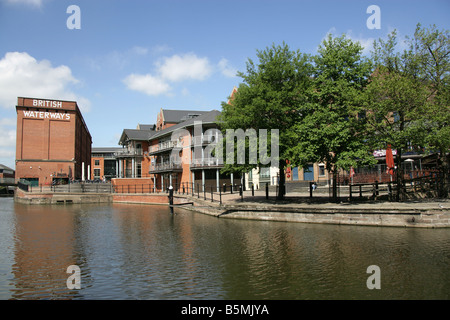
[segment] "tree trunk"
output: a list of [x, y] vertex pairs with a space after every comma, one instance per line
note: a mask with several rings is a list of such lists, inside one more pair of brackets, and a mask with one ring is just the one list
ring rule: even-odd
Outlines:
[[285, 191], [285, 169], [286, 161], [284, 160], [280, 160], [279, 163], [279, 188], [277, 196], [277, 200], [282, 200], [284, 199]]
[[397, 149], [396, 160], [396, 164], [397, 188], [396, 201], [400, 201], [403, 200], [403, 171], [401, 168], [401, 148], [399, 148]]
[[333, 170], [333, 178], [332, 193], [332, 197], [334, 202], [336, 202], [338, 201], [337, 192], [337, 180], [338, 176], [337, 174], [337, 170], [335, 167]]

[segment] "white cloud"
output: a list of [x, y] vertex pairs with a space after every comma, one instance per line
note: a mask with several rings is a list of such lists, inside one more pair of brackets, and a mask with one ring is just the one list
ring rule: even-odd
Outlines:
[[31, 6], [40, 8], [42, 5], [44, 1], [45, 0], [5, 0], [6, 3], [13, 4], [20, 4], [29, 5]]
[[1, 119], [0, 120], [0, 126], [15, 126], [16, 124], [16, 119], [12, 118], [3, 118]]
[[[10, 150], [0, 149], [0, 157], [3, 158], [14, 158], [15, 154], [15, 151]], [[14, 166], [10, 167], [13, 168], [14, 168]]]
[[63, 65], [54, 68], [48, 60], [44, 60], [38, 61], [26, 52], [8, 52], [0, 61], [0, 106], [4, 108], [14, 108], [17, 103], [17, 97], [21, 96], [51, 99], [72, 100], [76, 101], [83, 112], [89, 111], [90, 107], [90, 101], [76, 94], [69, 89], [69, 86], [80, 82], [73, 76], [70, 68]]
[[[14, 147], [16, 142], [16, 123], [15, 119], [1, 119], [0, 124], [0, 147]], [[7, 128], [9, 127], [14, 127], [12, 128]]]
[[170, 57], [163, 58], [163, 63], [159, 65], [158, 69], [161, 77], [170, 81], [174, 82], [191, 79], [196, 80], [205, 80], [212, 72], [212, 68], [207, 58], [198, 58], [195, 54], [189, 53], [181, 56], [179, 55], [174, 55]]
[[224, 58], [223, 58], [219, 61], [218, 66], [224, 76], [229, 77], [236, 77], [237, 71], [237, 69], [236, 69], [230, 65], [228, 60]]
[[15, 155], [16, 133], [16, 119], [12, 118], [2, 118], [0, 121], [0, 163], [8, 166], [14, 168]]
[[128, 48], [125, 50], [115, 50], [96, 56], [89, 56], [81, 57], [82, 62], [86, 65], [93, 70], [97, 71], [104, 70], [123, 70], [134, 64], [137, 59], [145, 58], [146, 56], [151, 55], [162, 52], [162, 50], [168, 50], [163, 46], [158, 46], [151, 48], [135, 45], [135, 46]]
[[195, 54], [189, 53], [182, 55], [174, 55], [170, 57], [165, 57], [156, 63], [156, 75], [148, 74], [129, 74], [123, 81], [129, 89], [141, 92], [151, 96], [155, 96], [163, 94], [168, 94], [171, 90], [170, 82], [179, 82], [185, 80], [204, 80], [212, 74], [212, 68], [207, 58], [198, 58]]
[[189, 90], [187, 88], [183, 88], [181, 92], [183, 96], [189, 96], [190, 94]]
[[150, 51], [147, 48], [139, 46], [135, 46], [130, 50], [134, 53], [138, 55], [145, 55]]
[[[141, 92], [151, 96], [155, 96], [163, 94], [168, 94], [171, 90], [171, 84], [188, 80], [203, 81], [209, 78], [213, 72], [219, 70], [225, 77], [236, 77], [237, 70], [231, 66], [227, 59], [222, 58], [216, 66], [212, 65], [207, 57], [199, 57], [193, 53], [188, 53], [184, 54], [176, 54], [169, 57], [163, 57], [154, 64], [156, 68], [154, 73], [140, 74], [130, 74], [122, 81], [129, 89]], [[190, 94], [188, 88], [183, 88], [180, 93], [185, 96]]]
[[156, 55], [162, 54], [166, 52], [168, 52], [172, 50], [168, 45], [164, 44], [162, 45], [157, 45], [151, 48], [150, 50], [151, 54]]
[[132, 74], [127, 76], [123, 81], [129, 89], [145, 93], [146, 94], [152, 96], [163, 94], [167, 94], [171, 89], [169, 85], [161, 78], [155, 77], [149, 74], [143, 75], [136, 74]]

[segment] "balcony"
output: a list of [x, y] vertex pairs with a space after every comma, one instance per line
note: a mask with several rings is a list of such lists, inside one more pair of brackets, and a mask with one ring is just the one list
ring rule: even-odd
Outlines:
[[177, 147], [181, 148], [182, 146], [182, 144], [178, 142], [174, 141], [166, 141], [149, 147], [149, 155], [151, 155], [168, 151], [172, 150], [173, 148], [177, 148]]
[[155, 173], [174, 172], [181, 172], [182, 170], [182, 165], [169, 162], [167, 163], [153, 165], [151, 166], [149, 172], [150, 174]]
[[141, 149], [131, 149], [129, 150], [125, 149], [122, 151], [116, 152], [115, 155], [118, 158], [135, 157], [142, 156], [143, 154], [143, 150]]
[[212, 169], [223, 168], [223, 163], [220, 163], [218, 159], [212, 158], [208, 159], [193, 159], [191, 165], [190, 163], [190, 167], [192, 170], [199, 169]]
[[215, 141], [217, 140], [215, 135], [205, 135], [203, 136], [195, 136], [191, 137], [191, 146], [196, 146], [205, 145], [213, 143], [217, 142]]

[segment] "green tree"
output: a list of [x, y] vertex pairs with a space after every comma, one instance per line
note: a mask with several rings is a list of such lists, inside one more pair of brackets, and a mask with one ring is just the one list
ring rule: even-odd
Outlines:
[[417, 57], [419, 71], [421, 78], [428, 88], [429, 95], [426, 108], [421, 115], [420, 119], [422, 126], [422, 130], [425, 135], [423, 143], [427, 150], [433, 151], [437, 151], [439, 155], [438, 165], [440, 170], [443, 174], [443, 183], [440, 192], [440, 196], [444, 197], [448, 197], [448, 177], [450, 165], [447, 154], [450, 147], [450, 56], [450, 30], [441, 31], [434, 25], [429, 28], [423, 28], [419, 23], [415, 31], [414, 36], [410, 41], [411, 47]]
[[[273, 45], [257, 52], [258, 63], [248, 59], [246, 66], [246, 72], [237, 73], [243, 80], [230, 103], [222, 102], [222, 111], [219, 121], [220, 126], [226, 138], [226, 129], [255, 129], [257, 133], [259, 129], [279, 129], [279, 151], [280, 191], [277, 199], [282, 199], [284, 195], [286, 161], [288, 157], [288, 151], [295, 145], [296, 141], [291, 139], [288, 133], [291, 129], [301, 118], [298, 110], [303, 101], [304, 93], [310, 84], [311, 66], [309, 60], [309, 56], [300, 52], [291, 50], [287, 44]], [[226, 163], [223, 171], [236, 171], [245, 172], [262, 164], [232, 164]], [[253, 147], [247, 142], [246, 152]]]
[[397, 151], [396, 157], [397, 177], [397, 200], [401, 200], [403, 189], [403, 177], [401, 167], [401, 157], [404, 151], [415, 146], [419, 146], [423, 142], [424, 132], [420, 118], [425, 112], [429, 92], [420, 75], [419, 60], [412, 47], [401, 52], [396, 51], [397, 41], [395, 29], [389, 36], [387, 42], [381, 39], [374, 42], [374, 50], [372, 55], [376, 68], [365, 91], [367, 114], [367, 136], [370, 137], [369, 142], [373, 149], [385, 148], [389, 145]]
[[363, 105], [361, 95], [370, 75], [371, 69], [371, 63], [361, 56], [363, 49], [359, 43], [355, 43], [343, 36], [333, 38], [330, 34], [319, 47], [317, 55], [313, 57], [314, 65], [312, 84], [306, 93], [307, 99], [299, 111], [301, 116], [288, 137], [295, 139], [298, 143], [287, 153], [293, 164], [303, 167], [309, 162], [325, 162], [327, 170], [333, 175], [333, 198], [337, 200], [337, 176], [340, 169], [351, 169], [349, 167], [370, 164], [374, 160], [366, 144], [363, 130], [364, 126], [364, 117], [358, 117]]

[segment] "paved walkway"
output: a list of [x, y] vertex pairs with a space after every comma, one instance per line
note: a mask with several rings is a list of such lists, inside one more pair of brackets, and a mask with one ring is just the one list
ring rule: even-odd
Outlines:
[[[313, 195], [313, 199], [309, 197], [309, 193], [290, 193], [285, 196], [285, 200], [276, 200], [275, 193], [269, 194], [269, 199], [266, 199], [264, 191], [256, 191], [252, 197], [251, 191], [245, 191], [242, 198], [238, 193], [229, 194], [221, 194], [223, 206], [231, 205], [260, 206], [278, 206], [299, 208], [303, 207], [314, 208], [328, 208], [369, 209], [380, 210], [384, 209], [389, 210], [398, 210], [413, 209], [450, 211], [450, 199], [428, 199], [412, 200], [399, 202], [395, 202], [379, 200], [375, 201], [371, 200], [359, 200], [356, 198], [353, 202], [346, 201], [342, 201], [338, 203], [332, 201], [327, 194], [321, 194]], [[219, 194], [213, 194], [214, 202], [210, 203], [215, 206], [219, 206]], [[206, 201], [210, 202], [211, 198], [211, 194], [206, 193]], [[200, 200], [205, 198], [200, 193]]]

